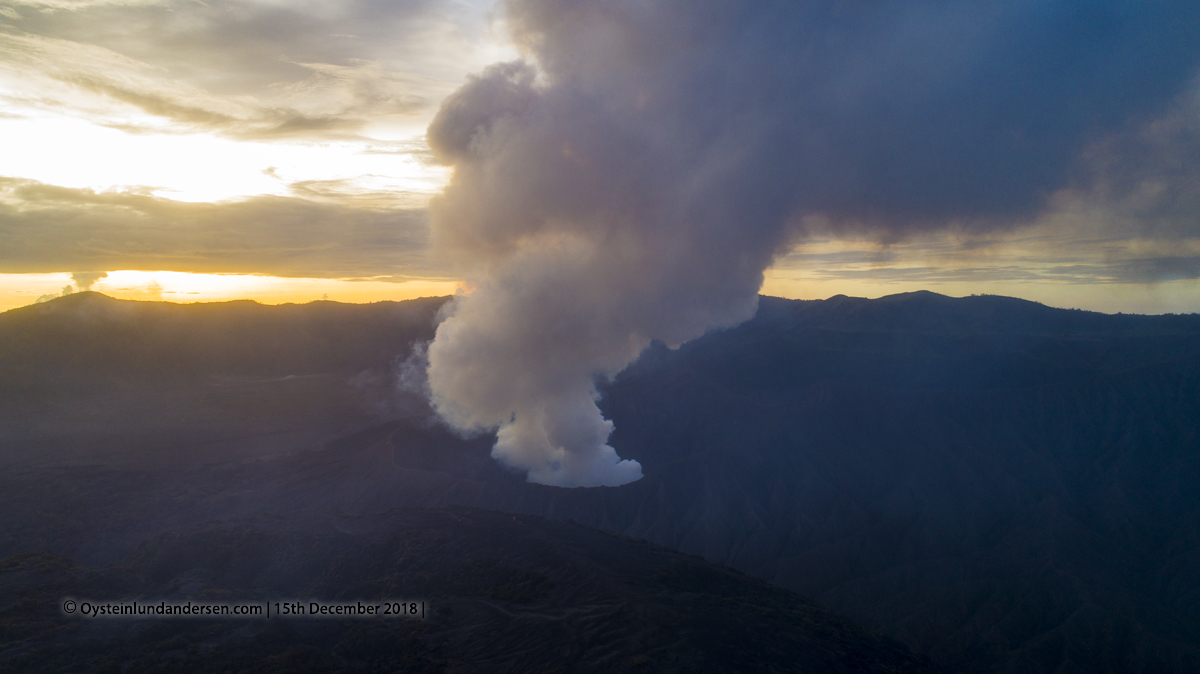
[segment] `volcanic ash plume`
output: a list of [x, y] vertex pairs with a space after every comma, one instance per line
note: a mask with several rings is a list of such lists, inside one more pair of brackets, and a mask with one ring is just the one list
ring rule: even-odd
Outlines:
[[77, 287], [82, 291], [88, 291], [97, 282], [107, 277], [107, 272], [74, 272], [71, 276]]
[[623, 243], [580, 234], [545, 233], [519, 245], [470, 295], [458, 298], [429, 348], [429, 381], [435, 406], [444, 419], [460, 429], [499, 429], [493, 456], [512, 466], [527, 470], [530, 481], [561, 486], [615, 486], [641, 478], [639, 463], [622, 459], [606, 443], [613, 428], [596, 407], [595, 377], [613, 376], [638, 355], [655, 336], [680, 344], [711, 326], [736, 323], [753, 315], [760, 277], [753, 267], [740, 278], [719, 283], [716, 276], [705, 278], [702, 268], [683, 268], [692, 260], [668, 245], [652, 247], [632, 236]]
[[[432, 146], [457, 168], [453, 183], [434, 206], [437, 242], [475, 265], [477, 290], [457, 300], [429, 348], [429, 383], [435, 408], [448, 423], [461, 429], [499, 430], [493, 455], [510, 466], [528, 471], [530, 481], [562, 486], [617, 486], [642, 477], [639, 463], [620, 459], [607, 441], [613, 427], [597, 409], [596, 378], [616, 375], [655, 338], [677, 345], [715, 326], [732, 325], [753, 316], [764, 269], [775, 246], [773, 239], [731, 229], [701, 196], [707, 185], [690, 186], [688, 195], [662, 179], [677, 170], [643, 149], [658, 131], [638, 126], [621, 129], [618, 111], [604, 112], [602, 102], [568, 89], [538, 87], [532, 66], [507, 64], [491, 68], [448, 100], [429, 132]], [[709, 181], [737, 168], [709, 160]]]
[[[753, 316], [764, 270], [784, 244], [809, 225], [877, 232], [886, 239], [928, 226], [990, 227], [1034, 216], [1047, 193], [1063, 185], [1074, 158], [1094, 131], [1125, 122], [1173, 95], [1194, 66], [1191, 22], [1155, 6], [1101, 3], [1086, 12], [1122, 14], [1103, 31], [1086, 30], [1071, 3], [708, 2], [700, 0], [510, 0], [501, 7], [526, 60], [491, 66], [445, 101], [427, 135], [439, 160], [454, 167], [453, 181], [432, 205], [435, 246], [463, 266], [474, 291], [455, 300], [427, 352], [430, 399], [446, 423], [465, 431], [498, 431], [493, 455], [537, 482], [562, 486], [621, 485], [642, 476], [638, 462], [621, 459], [607, 442], [613, 427], [597, 407], [597, 380], [617, 374], [655, 338], [674, 345]], [[1145, 34], [1180, 48], [1140, 45]]]

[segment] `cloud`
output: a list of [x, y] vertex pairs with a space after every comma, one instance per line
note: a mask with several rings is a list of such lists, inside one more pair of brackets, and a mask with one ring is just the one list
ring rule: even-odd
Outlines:
[[92, 286], [98, 281], [107, 277], [107, 272], [74, 272], [71, 276], [77, 287], [82, 291], [90, 290]]
[[51, 13], [63, 11], [70, 12], [76, 12], [101, 7], [132, 7], [158, 5], [165, 4], [160, 0], [6, 0], [5, 4], [9, 7], [0, 7], [0, 10], [9, 10], [3, 14], [14, 19], [20, 19], [24, 16], [14, 8], [23, 7], [39, 13]]
[[1028, 227], [980, 233], [951, 228], [906, 236], [902, 240], [885, 242], [837, 237], [806, 239], [773, 263], [772, 278], [815, 282], [864, 281], [876, 284], [907, 284], [908, 288], [954, 283], [969, 288], [970, 284], [1023, 283], [1086, 285], [1125, 284], [1148, 284], [1199, 278], [1200, 238], [1181, 228], [1165, 236], [1152, 227], [1153, 237], [1133, 223], [1114, 218], [1114, 209], [1104, 210], [1102, 205], [1095, 207], [1104, 217], [1075, 219], [1052, 211]]
[[1133, 123], [1090, 144], [1085, 150], [1070, 184], [1052, 196], [1046, 209], [1039, 222], [1060, 228], [1087, 228], [1114, 236], [1130, 235], [1159, 240], [1174, 240], [1200, 237], [1200, 118], [1200, 78], [1196, 78], [1164, 113], [1149, 120]]
[[73, 293], [74, 289], [69, 285], [63, 287], [60, 293], [56, 295], [54, 294], [44, 294], [39, 296], [34, 302], [38, 304], [42, 303], [61, 297], [65, 297]]
[[830, 219], [811, 215], [800, 228], [807, 234], [795, 249], [775, 261], [774, 270], [785, 277], [823, 281], [864, 280], [882, 283], [983, 283], [1001, 281], [1064, 284], [1150, 284], [1200, 278], [1197, 262], [1200, 251], [1200, 129], [1200, 80], [1194, 79], [1159, 114], [1122, 125], [1084, 145], [1064, 177], [1061, 188], [1046, 195], [1041, 210], [1027, 218], [1016, 218], [997, 229], [983, 231], [956, 225], [877, 241], [849, 239]]
[[[408, 115], [426, 106], [421, 97], [394, 91], [399, 86], [370, 63], [343, 70], [366, 70], [367, 74], [354, 77], [342, 71], [340, 77], [314, 76], [315, 82], [301, 81], [292, 87], [307, 92], [307, 96], [291, 95], [292, 102], [307, 103], [308, 112], [245, 98], [226, 99], [164, 76], [160, 70], [99, 47], [27, 35], [0, 35], [0, 52], [12, 55], [7, 69], [32, 82], [42, 93], [41, 109], [100, 110], [101, 122], [136, 132], [139, 122], [111, 104], [117, 102], [172, 124], [177, 131], [215, 131], [234, 138], [257, 139], [304, 136], [352, 137], [371, 117], [385, 111]], [[159, 124], [142, 130], [164, 130]], [[378, 94], [379, 90], [389, 90], [391, 95]], [[56, 96], [46, 101], [47, 92]], [[23, 102], [9, 95], [9, 101]]]
[[617, 485], [640, 477], [640, 465], [620, 459], [606, 441], [613, 427], [597, 411], [595, 379], [615, 375], [655, 338], [673, 345], [752, 316], [765, 269], [795, 242], [815, 235], [864, 236], [886, 243], [948, 229], [980, 237], [1039, 222], [1070, 189], [1093, 189], [1096, 180], [1079, 184], [1085, 153], [1112, 136], [1159, 120], [1178, 99], [1200, 62], [1200, 9], [1188, 2], [1077, 3], [1024, 0], [982, 3], [829, 1], [799, 3], [674, 0], [508, 0], [502, 8], [525, 59], [489, 67], [445, 100], [429, 131], [429, 146], [455, 171], [452, 183], [432, 205], [434, 241], [461, 261], [478, 289], [456, 302], [428, 351], [431, 398], [442, 417], [461, 430], [497, 429], [496, 458], [527, 471], [532, 481], [565, 486]]
[[[425, 210], [394, 207], [369, 195], [339, 195], [307, 198], [266, 196], [220, 203], [191, 203], [172, 201], [137, 192], [106, 192], [58, 187], [21, 179], [0, 178], [0, 271], [7, 273], [53, 272], [68, 269], [159, 269], [204, 273], [253, 273], [292, 277], [339, 278], [381, 277], [398, 280], [439, 276], [428, 256], [428, 225]], [[85, 290], [87, 278], [79, 275], [75, 281]]]
[[423, 0], [396, 2], [377, 0], [301, 4], [227, 0], [196, 2], [165, 0], [161, 2], [29, 2], [7, 7], [22, 18], [0, 32], [0, 49], [11, 100], [46, 98], [46, 92], [55, 92], [53, 108], [132, 130], [148, 123], [131, 117], [124, 105], [172, 124], [180, 131], [204, 129], [240, 138], [353, 138], [367, 125], [398, 124], [415, 132], [423, 128], [436, 103], [455, 86], [478, 53], [491, 47], [486, 22], [473, 3], [442, 3]]

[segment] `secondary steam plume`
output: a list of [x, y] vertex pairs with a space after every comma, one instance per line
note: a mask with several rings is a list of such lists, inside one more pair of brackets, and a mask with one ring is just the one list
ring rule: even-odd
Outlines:
[[97, 282], [107, 277], [107, 272], [74, 272], [71, 276], [76, 285], [80, 291], [88, 291]]
[[453, 181], [433, 205], [434, 243], [464, 265], [475, 291], [454, 301], [428, 350], [430, 398], [450, 425], [468, 431], [498, 430], [493, 455], [537, 482], [563, 486], [619, 485], [642, 477], [638, 462], [620, 459], [607, 442], [613, 426], [597, 409], [596, 379], [616, 375], [655, 338], [674, 345], [753, 316], [764, 271], [778, 252], [809, 223], [873, 231], [890, 238], [921, 227], [1005, 227], [1037, 214], [1047, 193], [1064, 184], [1084, 145], [1104, 132], [1161, 109], [1180, 89], [1196, 65], [1197, 12], [1183, 4], [1012, 2], [707, 2], [694, 0], [510, 0], [501, 6], [526, 60], [491, 66], [446, 100], [427, 134], [432, 149], [455, 170]]

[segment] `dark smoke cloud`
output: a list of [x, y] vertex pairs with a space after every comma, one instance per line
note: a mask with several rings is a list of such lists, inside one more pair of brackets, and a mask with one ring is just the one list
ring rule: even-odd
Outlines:
[[1131, 124], [1122, 132], [1109, 135], [1085, 149], [1078, 174], [1069, 187], [1056, 196], [1058, 210], [1087, 210], [1092, 221], [1107, 221], [1110, 235], [1131, 234], [1164, 241], [1200, 238], [1200, 149], [1200, 78], [1197, 78], [1165, 113], [1148, 122]]
[[595, 378], [615, 375], [654, 338], [676, 344], [751, 316], [766, 266], [813, 222], [833, 231], [869, 233], [885, 240], [948, 226], [983, 232], [1031, 221], [1047, 208], [1048, 197], [1078, 181], [1085, 149], [1153, 120], [1173, 105], [1198, 67], [1200, 7], [1185, 2], [699, 2], [695, 0], [511, 0], [502, 6], [526, 61], [491, 66], [445, 101], [427, 135], [437, 156], [455, 167], [454, 180], [433, 206], [435, 243], [468, 265], [478, 289], [458, 301], [428, 350], [431, 396], [443, 419], [464, 430], [499, 429], [494, 455], [540, 482], [569, 486], [614, 485], [641, 477], [640, 467], [605, 445], [612, 427], [595, 406]]

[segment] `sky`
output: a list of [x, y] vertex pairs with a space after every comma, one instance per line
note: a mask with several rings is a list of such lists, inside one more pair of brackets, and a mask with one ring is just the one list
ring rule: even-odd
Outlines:
[[[1196, 12], [1170, 2], [1070, 16], [1061, 3], [897, 3], [818, 2], [767, 22], [756, 16], [722, 15], [708, 3], [650, 2], [659, 12], [641, 18], [663, 50], [698, 55], [688, 68], [653, 70], [653, 56], [603, 45], [617, 21], [582, 1], [570, 12], [550, 0], [494, 6], [490, 1], [0, 0], [0, 311], [88, 288], [118, 297], [186, 302], [249, 298], [265, 302], [372, 301], [471, 291], [478, 283], [462, 259], [482, 259], [459, 246], [436, 246], [429, 222], [439, 194], [474, 169], [456, 154], [448, 134], [426, 133], [440, 112], [450, 126], [471, 82], [488, 82], [490, 65], [527, 59], [534, 88], [579, 80], [574, 94], [647, 103], [671, 148], [713, 138], [703, 125], [755, 124], [784, 132], [721, 135], [725, 156], [756, 156], [714, 191], [747, 209], [786, 207], [788, 227], [769, 236], [761, 293], [809, 300], [840, 294], [873, 297], [921, 289], [957, 296], [984, 293], [1016, 296], [1064, 307], [1143, 313], [1200, 312], [1200, 63], [1193, 48]], [[613, 155], [612, 170], [660, 190], [685, 190], [686, 185], [638, 169], [636, 152]], [[769, 175], [786, 181], [791, 199], [737, 185]], [[796, 94], [780, 103], [766, 101], [773, 87]], [[594, 133], [595, 129], [567, 125], [564, 133]], [[687, 78], [712, 77], [703, 88]]]

